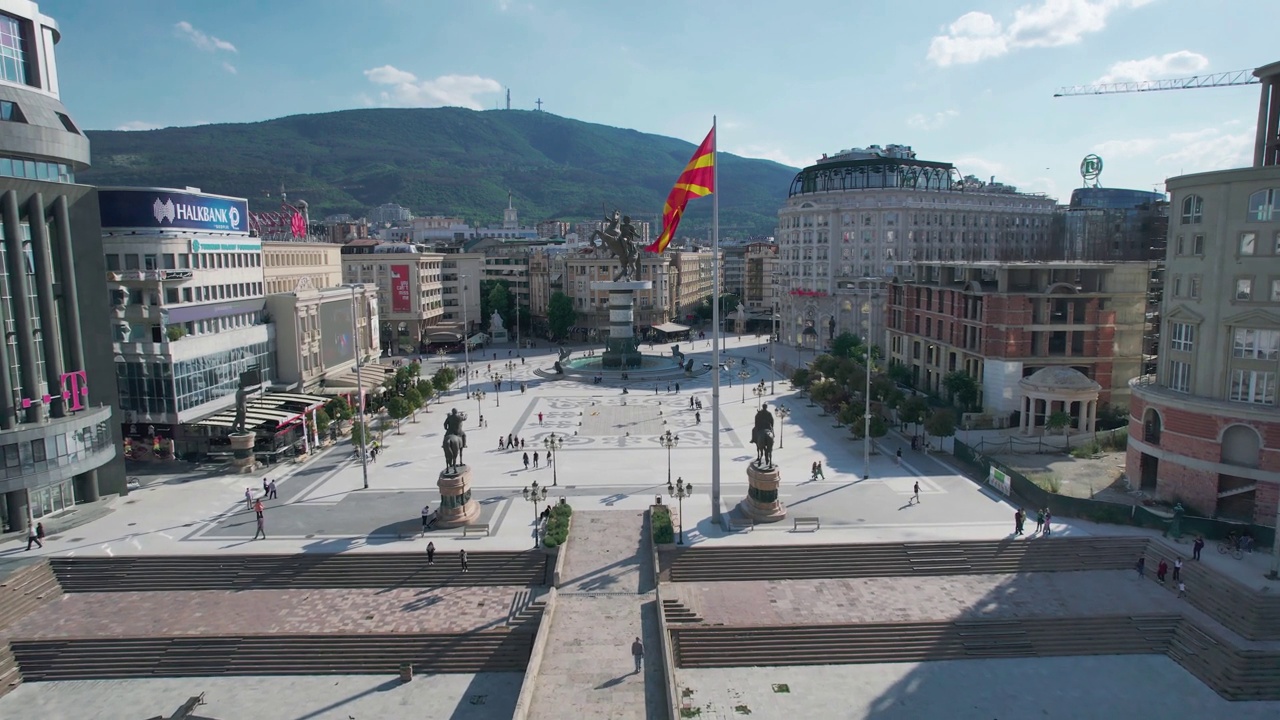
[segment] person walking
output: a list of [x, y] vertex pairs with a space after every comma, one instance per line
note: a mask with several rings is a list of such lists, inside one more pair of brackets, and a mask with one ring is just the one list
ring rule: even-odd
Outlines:
[[825, 480], [825, 475], [824, 473], [822, 461], [818, 461], [815, 463], [816, 477]]
[[268, 492], [268, 499], [277, 499], [278, 495], [277, 485], [275, 480], [273, 480], [269, 483]]
[[811, 470], [810, 481], [816, 481], [818, 476], [817, 462], [813, 462], [811, 465]]
[[425, 534], [429, 527], [431, 515], [429, 503], [422, 508], [421, 512], [422, 532]]
[[1140, 578], [1145, 578], [1145, 556], [1140, 556], [1136, 564], [1136, 570]]
[[1202, 536], [1197, 535], [1197, 536], [1193, 544], [1193, 559], [1200, 562], [1201, 556], [1201, 552], [1205, 546], [1205, 542]]
[[259, 536], [263, 539], [266, 539], [264, 520], [263, 514], [259, 514], [257, 517], [257, 529], [253, 540], [257, 540]]
[[920, 487], [918, 481], [915, 481], [913, 485], [913, 499], [916, 504], [920, 504]]
[[539, 458], [540, 460], [539, 452], [535, 450], [533, 454], [533, 468], [538, 470], [539, 464]]
[[269, 480], [267, 477], [263, 477], [262, 481], [263, 489], [264, 496], [269, 493]]
[[1023, 527], [1025, 519], [1025, 515], [1022, 509], [1018, 508], [1015, 512], [1015, 535], [1023, 535]]
[[538, 412], [538, 419], [541, 426], [543, 424], [544, 416], [542, 412]]
[[899, 447], [896, 452], [895, 463], [900, 466], [902, 463], [902, 449]]
[[1158, 564], [1156, 576], [1159, 582], [1163, 585], [1165, 584], [1166, 577], [1168, 570], [1168, 563], [1162, 558]]
[[700, 412], [695, 412], [695, 423], [699, 425], [701, 421]]
[[370, 458], [373, 463], [377, 464], [377, 459], [379, 452], [379, 447], [376, 443], [370, 450]]
[[525, 439], [521, 438], [519, 441], [519, 445], [521, 450], [525, 450]]
[[694, 409], [695, 403], [695, 397], [690, 395], [689, 402], [690, 409]]
[[1178, 584], [1178, 593], [1177, 598], [1184, 598], [1187, 596], [1185, 582], [1179, 581]]
[[429, 566], [434, 564], [434, 558], [436, 549], [433, 542], [429, 542], [426, 548], [427, 563]]
[[1039, 509], [1041, 510], [1037, 510], [1037, 525], [1036, 529], [1035, 534], [1040, 534], [1043, 530], [1045, 518], [1043, 509]]
[[468, 562], [468, 558], [466, 550], [462, 549], [460, 552], [459, 557], [461, 569], [461, 572], [466, 573], [469, 571]]
[[1051, 534], [1051, 524], [1052, 516], [1051, 511], [1047, 508], [1045, 508], [1044, 511], [1045, 520], [1044, 525], [1044, 536], [1048, 538]]
[[253, 507], [253, 501], [252, 488], [246, 487], [245, 491], [244, 496], [246, 503], [246, 508], [252, 511]]
[[1180, 575], [1180, 571], [1182, 567], [1183, 563], [1180, 556], [1175, 558], [1175, 562], [1173, 566], [1172, 580], [1175, 582], [1179, 582], [1181, 580]]
[[264, 515], [264, 506], [262, 500], [258, 499], [255, 503], [253, 508], [257, 518], [261, 519]]
[[642, 668], [644, 653], [644, 647], [639, 637], [636, 637], [631, 647], [631, 653], [633, 657], [635, 665], [635, 672], [640, 672]]
[[28, 540], [27, 551], [29, 551], [33, 543], [42, 549], [43, 548], [43, 544], [35, 525], [29, 522], [28, 529]]
[[527, 452], [523, 454], [523, 464], [526, 470], [528, 470], [530, 465], [530, 459]]

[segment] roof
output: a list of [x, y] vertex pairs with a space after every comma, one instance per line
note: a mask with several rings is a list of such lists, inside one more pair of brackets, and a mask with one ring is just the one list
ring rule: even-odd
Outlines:
[[[300, 418], [303, 413], [324, 405], [329, 399], [321, 396], [293, 393], [269, 393], [261, 397], [249, 399], [246, 403], [245, 421], [246, 429], [253, 430], [259, 429], [273, 430], [289, 424]], [[195, 423], [198, 426], [231, 428], [235, 426], [236, 409], [232, 407]]]
[[665, 333], [672, 333], [689, 331], [690, 327], [675, 323], [667, 322], [653, 327], [654, 330]]
[[1024, 388], [1034, 388], [1048, 390], [1075, 391], [1100, 391], [1101, 385], [1071, 367], [1063, 366], [1049, 366], [1036, 371], [1031, 375], [1021, 380], [1018, 384]]

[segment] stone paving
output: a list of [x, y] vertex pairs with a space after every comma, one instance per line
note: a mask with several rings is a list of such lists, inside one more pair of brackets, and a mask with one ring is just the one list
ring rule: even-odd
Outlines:
[[212, 591], [127, 592], [67, 594], [37, 610], [9, 631], [12, 636], [27, 639], [201, 635], [341, 633], [459, 633], [500, 627], [506, 620], [514, 595], [525, 588], [505, 587], [448, 587], [440, 588]]
[[770, 581], [744, 581], [671, 584], [672, 596], [700, 615], [708, 624], [741, 625], [791, 625], [918, 621], [1130, 614], [1179, 613], [1185, 604], [1173, 592], [1150, 580], [1142, 581], [1132, 571], [1086, 571], [1074, 572]]

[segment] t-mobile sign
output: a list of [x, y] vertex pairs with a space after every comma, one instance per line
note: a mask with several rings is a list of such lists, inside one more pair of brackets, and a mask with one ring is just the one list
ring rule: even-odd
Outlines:
[[392, 311], [396, 313], [406, 313], [411, 312], [411, 298], [410, 265], [391, 265]]

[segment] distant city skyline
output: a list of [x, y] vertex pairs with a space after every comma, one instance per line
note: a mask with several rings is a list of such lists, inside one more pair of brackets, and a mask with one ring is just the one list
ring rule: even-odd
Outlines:
[[110, 3], [46, 0], [38, 4], [61, 28], [58, 59], [62, 95], [76, 122], [89, 129], [133, 129], [238, 122], [362, 107], [502, 107], [510, 87], [513, 108], [544, 110], [575, 119], [699, 141], [718, 114], [720, 150], [804, 167], [825, 153], [874, 144], [909, 143], [923, 159], [953, 162], [960, 171], [1066, 199], [1081, 182], [1077, 166], [1089, 152], [1104, 157], [1103, 186], [1162, 190], [1166, 176], [1248, 165], [1258, 89], [1246, 87], [1055, 99], [1052, 92], [1064, 85], [1166, 78], [1255, 67], [1277, 60], [1271, 41], [1280, 6], [1266, 0], [1027, 0], [1021, 3], [974, 0], [962, 5], [935, 0], [871, 7], [826, 0], [782, 7], [762, 2], [654, 2], [638, 5], [500, 0], [440, 4], [376, 0], [356, 8], [330, 1], [255, 3], [233, 0], [215, 4], [122, 0]]

